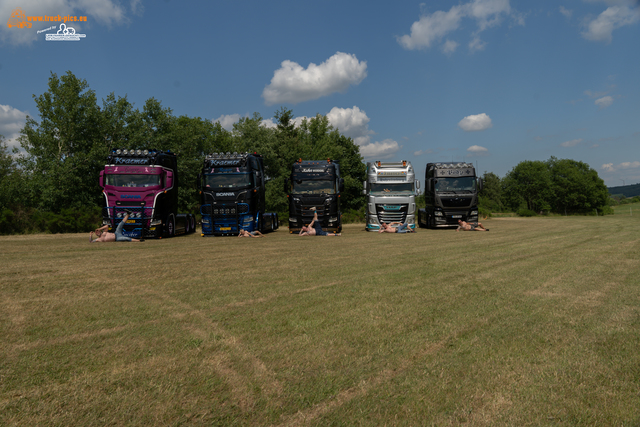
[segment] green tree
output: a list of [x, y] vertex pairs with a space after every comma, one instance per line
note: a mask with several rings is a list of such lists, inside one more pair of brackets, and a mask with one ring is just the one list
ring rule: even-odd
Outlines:
[[495, 174], [491, 172], [485, 172], [483, 176], [483, 188], [479, 195], [479, 204], [481, 208], [485, 209], [489, 212], [503, 212], [504, 206], [502, 199], [502, 183], [500, 178]]
[[25, 179], [21, 169], [17, 165], [14, 155], [17, 154], [15, 149], [11, 153], [3, 136], [0, 134], [0, 212], [4, 209], [13, 209], [20, 206], [28, 205], [29, 196], [24, 185]]
[[555, 212], [564, 214], [593, 212], [594, 208], [602, 212], [608, 204], [609, 194], [606, 186], [595, 170], [589, 167], [586, 163], [569, 159], [558, 159], [552, 156], [547, 162], [553, 184], [554, 198], [552, 202], [552, 207]]
[[77, 78], [69, 71], [60, 78], [52, 72], [48, 84], [48, 91], [37, 97], [33, 94], [39, 113], [40, 122], [28, 116], [19, 140], [26, 153], [21, 162], [21, 166], [30, 178], [27, 185], [32, 186], [35, 196], [34, 207], [58, 213], [62, 209], [94, 205], [98, 202], [100, 191], [98, 184], [98, 175], [108, 151], [100, 130], [101, 118], [94, 91], [90, 90], [86, 81]]
[[515, 211], [524, 208], [534, 212], [547, 211], [551, 210], [551, 203], [554, 198], [553, 185], [550, 172], [546, 163], [541, 161], [522, 161], [509, 172], [502, 181], [502, 187], [505, 203]]
[[197, 188], [197, 177], [201, 173], [204, 158], [208, 153], [226, 151], [233, 145], [230, 139], [230, 133], [223, 129], [219, 123], [214, 124], [210, 121], [199, 118], [193, 118], [185, 116], [180, 116], [173, 123], [169, 139], [171, 143], [171, 151], [177, 154], [179, 175], [179, 206], [180, 212], [197, 212], [200, 200]]

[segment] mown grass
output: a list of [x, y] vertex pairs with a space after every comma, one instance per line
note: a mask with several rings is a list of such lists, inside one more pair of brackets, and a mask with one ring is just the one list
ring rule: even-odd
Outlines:
[[290, 235], [283, 229], [262, 239], [203, 238], [196, 235], [138, 243], [89, 244], [86, 235], [44, 235], [0, 237], [0, 425], [581, 425], [640, 425], [640, 216], [616, 215], [604, 217], [500, 218], [484, 221], [490, 232], [457, 232], [450, 230], [421, 230], [414, 235], [367, 234], [361, 225], [347, 225], [342, 237], [304, 238]]

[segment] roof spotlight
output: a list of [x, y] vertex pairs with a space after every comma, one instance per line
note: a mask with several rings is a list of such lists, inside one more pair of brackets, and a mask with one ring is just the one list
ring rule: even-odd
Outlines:
[[115, 150], [116, 155], [120, 155], [122, 152], [122, 150], [120, 149], [116, 149], [118, 150]]

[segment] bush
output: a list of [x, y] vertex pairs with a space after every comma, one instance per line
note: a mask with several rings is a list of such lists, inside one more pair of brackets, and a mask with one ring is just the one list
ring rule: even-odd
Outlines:
[[605, 215], [613, 215], [615, 212], [612, 206], [603, 206], [599, 211], [600, 214], [604, 216]]
[[81, 209], [63, 209], [60, 213], [46, 212], [33, 209], [26, 209], [18, 208], [14, 211], [5, 209], [0, 212], [0, 234], [47, 233], [73, 233], [86, 232], [92, 230], [101, 223], [101, 209], [98, 207], [88, 207]]
[[15, 220], [15, 216], [14, 212], [9, 209], [5, 208], [0, 213], [0, 234], [9, 234], [13, 233], [13, 229]]
[[346, 210], [342, 214], [342, 224], [362, 223], [366, 222], [365, 221], [365, 208], [363, 207], [357, 210], [353, 209]]
[[490, 209], [480, 206], [479, 205], [478, 210], [479, 216], [485, 218], [490, 217], [492, 216], [492, 212]]
[[525, 217], [532, 217], [537, 216], [536, 212], [533, 211], [529, 209], [523, 208], [521, 208], [516, 212], [518, 216]]

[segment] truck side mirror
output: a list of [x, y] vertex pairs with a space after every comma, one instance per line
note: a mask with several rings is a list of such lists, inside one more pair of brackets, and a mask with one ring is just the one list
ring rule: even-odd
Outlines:
[[416, 180], [416, 189], [420, 189], [420, 181], [418, 180]]
[[197, 179], [197, 188], [200, 192], [202, 188], [202, 173], [199, 173]]
[[173, 187], [173, 171], [167, 171], [166, 173], [166, 177], [165, 188], [168, 189]]
[[482, 191], [483, 187], [483, 180], [480, 176], [478, 179], [478, 191]]
[[363, 181], [363, 195], [367, 195], [367, 185], [366, 181]]
[[289, 178], [285, 178], [284, 181], [284, 191], [287, 195], [289, 192]]
[[100, 187], [104, 188], [104, 171], [100, 171], [99, 178], [99, 183]]
[[339, 183], [339, 192], [344, 192], [344, 179], [342, 178], [340, 178]]

